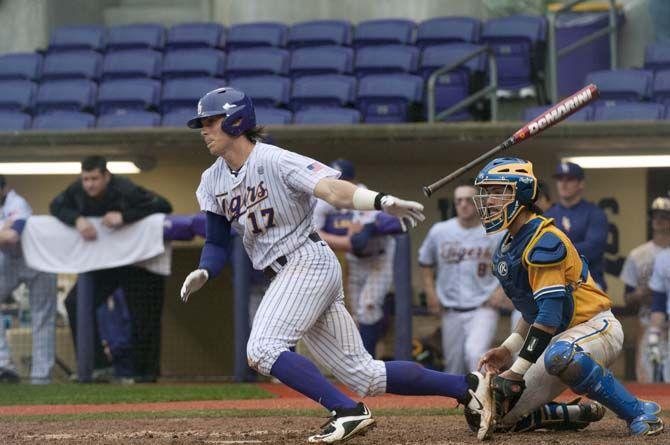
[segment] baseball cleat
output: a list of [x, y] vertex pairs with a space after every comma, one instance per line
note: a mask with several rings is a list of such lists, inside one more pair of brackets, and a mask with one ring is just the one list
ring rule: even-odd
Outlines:
[[657, 403], [649, 401], [641, 401], [643, 410], [644, 413], [633, 419], [628, 425], [630, 434], [634, 436], [652, 436], [660, 434], [664, 429], [664, 425], [662, 419], [657, 416], [661, 411], [660, 407]]
[[465, 410], [465, 416], [469, 426], [476, 433], [479, 440], [487, 440], [491, 438], [495, 427], [495, 405], [492, 394], [491, 385], [493, 373], [488, 373], [484, 374], [477, 372], [467, 374], [466, 379], [469, 386], [468, 393], [464, 400]]
[[318, 434], [309, 437], [308, 441], [311, 443], [342, 443], [358, 435], [363, 435], [370, 429], [374, 427], [375, 421], [372, 417], [370, 411], [364, 403], [360, 402], [355, 408], [345, 409], [336, 409], [331, 412], [331, 418], [322, 426], [323, 430]]

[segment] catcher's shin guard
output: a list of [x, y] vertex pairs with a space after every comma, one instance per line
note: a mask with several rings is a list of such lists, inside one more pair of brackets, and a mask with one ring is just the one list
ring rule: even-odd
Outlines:
[[589, 426], [593, 422], [601, 420], [605, 413], [605, 409], [600, 403], [592, 401], [590, 402], [579, 403], [580, 397], [570, 402], [563, 403], [550, 402], [537, 409], [517, 422], [509, 431], [518, 432], [527, 432], [540, 429], [557, 430], [569, 430], [574, 431], [581, 430]]
[[573, 343], [565, 341], [558, 341], [545, 351], [545, 366], [549, 374], [557, 376], [577, 394], [585, 394], [590, 398], [599, 402], [612, 411], [619, 417], [627, 422], [632, 435], [652, 435], [660, 433], [663, 429], [662, 420], [653, 413], [647, 402], [641, 401], [634, 396], [618, 381], [614, 378], [610, 371], [596, 362], [579, 346]]

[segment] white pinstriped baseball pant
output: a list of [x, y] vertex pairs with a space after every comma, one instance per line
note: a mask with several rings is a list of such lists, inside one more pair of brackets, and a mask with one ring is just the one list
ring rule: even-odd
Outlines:
[[361, 396], [381, 394], [386, 391], [386, 368], [382, 361], [374, 360], [365, 349], [354, 321], [345, 308], [341, 267], [333, 251], [322, 241], [315, 242], [308, 240], [299, 248], [287, 256], [287, 264], [283, 266], [269, 286], [256, 313], [247, 347], [248, 364], [264, 375], [269, 375], [273, 365], [282, 352], [287, 351], [302, 339], [315, 358], [339, 380]]

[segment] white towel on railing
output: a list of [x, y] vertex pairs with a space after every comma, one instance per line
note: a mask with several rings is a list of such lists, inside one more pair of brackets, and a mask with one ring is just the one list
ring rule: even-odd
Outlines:
[[29, 217], [21, 237], [23, 255], [29, 267], [42, 271], [56, 273], [80, 273], [129, 265], [155, 257], [165, 251], [163, 232], [164, 214], [153, 214], [137, 222], [114, 229], [107, 228], [101, 224], [101, 218], [92, 217], [88, 218], [95, 226], [98, 236], [95, 241], [85, 241], [76, 229], [64, 224], [55, 217], [43, 215]]

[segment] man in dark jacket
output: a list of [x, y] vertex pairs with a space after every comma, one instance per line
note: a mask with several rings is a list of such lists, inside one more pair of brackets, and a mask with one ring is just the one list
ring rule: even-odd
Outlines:
[[[87, 217], [102, 217], [102, 224], [112, 229], [137, 221], [154, 213], [171, 213], [172, 207], [166, 199], [135, 184], [127, 178], [114, 175], [108, 171], [105, 158], [98, 156], [91, 156], [83, 159], [81, 177], [60, 194], [54, 198], [50, 205], [51, 213], [64, 223], [77, 229], [83, 238], [90, 241], [97, 239], [97, 231]], [[103, 270], [93, 272], [95, 284], [95, 307], [99, 306], [119, 287], [123, 288], [132, 320], [132, 339], [133, 343], [132, 360], [136, 379], [143, 381], [154, 381], [159, 374], [160, 330], [165, 281], [164, 277], [134, 266]], [[73, 336], [76, 345], [76, 286], [69, 294], [65, 302]], [[95, 367], [99, 369], [107, 364], [96, 328]]]

